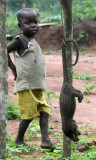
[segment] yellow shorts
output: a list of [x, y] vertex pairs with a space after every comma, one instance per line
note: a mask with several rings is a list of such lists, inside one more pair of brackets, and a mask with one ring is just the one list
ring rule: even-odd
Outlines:
[[20, 111], [22, 120], [23, 119], [32, 119], [38, 116], [40, 116], [40, 112], [43, 111], [48, 113], [49, 115], [50, 113], [50, 109], [47, 103], [42, 91], [40, 90], [23, 90], [25, 91], [21, 91], [17, 93], [17, 98], [18, 104]]

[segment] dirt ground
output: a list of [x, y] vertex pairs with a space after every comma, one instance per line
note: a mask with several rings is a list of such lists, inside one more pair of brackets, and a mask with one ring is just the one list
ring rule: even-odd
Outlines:
[[[62, 68], [62, 64], [61, 53], [56, 52], [55, 54], [46, 55], [44, 56], [46, 64], [47, 72], [46, 82], [46, 86], [47, 90], [51, 91], [56, 92], [58, 96], [60, 95], [60, 91], [62, 86], [63, 79]], [[82, 103], [79, 103], [77, 102], [76, 112], [75, 113], [74, 118], [77, 122], [79, 126], [86, 124], [90, 124], [93, 129], [93, 133], [96, 134], [96, 100], [95, 102], [96, 96], [96, 90], [94, 90], [88, 95], [84, 95], [84, 99]], [[80, 48], [82, 49], [86, 49], [86, 55], [80, 55], [78, 64], [73, 68], [74, 72], [78, 74], [78, 75], [83, 74], [89, 73], [93, 76], [96, 76], [96, 46], [88, 47], [86, 47], [86, 45]], [[49, 119], [49, 123], [53, 121], [56, 125], [57, 126], [52, 128], [54, 128], [54, 132], [62, 132], [61, 125], [61, 119], [59, 105], [59, 100], [55, 98], [54, 98], [52, 102], [51, 111], [51, 115]], [[19, 122], [15, 120], [8, 120], [8, 133], [16, 136], [17, 134]], [[16, 101], [16, 97], [13, 95], [13, 91], [14, 83], [13, 76], [9, 68], [9, 75], [8, 79], [9, 85], [9, 97], [12, 97], [13, 101], [15, 99]], [[75, 88], [80, 90], [84, 90], [84, 89], [83, 85], [85, 84], [83, 80], [78, 80], [74, 79], [73, 82], [73, 84]], [[89, 100], [89, 103], [86, 102], [86, 98], [90, 99]], [[96, 81], [96, 77], [92, 80]], [[75, 56], [73, 56], [73, 59], [75, 59]], [[57, 48], [59, 45], [60, 44], [57, 44]], [[47, 49], [48, 51], [48, 46], [47, 47], [46, 51]], [[37, 142], [40, 144], [40, 141]], [[51, 50], [52, 48], [49, 47]]]

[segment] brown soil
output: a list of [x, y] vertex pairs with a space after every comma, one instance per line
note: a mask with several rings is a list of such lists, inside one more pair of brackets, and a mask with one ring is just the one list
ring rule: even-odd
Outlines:
[[[87, 20], [76, 22], [73, 23], [73, 35], [74, 39], [78, 40], [77, 39], [79, 38], [79, 45], [82, 46], [84, 45], [86, 47], [93, 46], [96, 42], [96, 19], [87, 19]], [[53, 26], [49, 27], [44, 27], [40, 28], [40, 30], [36, 36], [36, 38], [38, 41], [42, 49], [47, 50], [56, 50], [61, 47], [62, 41], [62, 27], [60, 26]], [[84, 41], [80, 40], [80, 35], [83, 31], [83, 40]]]
[[[60, 93], [61, 88], [63, 79], [62, 68], [62, 64], [61, 53], [56, 52], [55, 54], [45, 55], [45, 59], [47, 70], [46, 84], [47, 90], [50, 90], [57, 93], [57, 94], [59, 97]], [[96, 107], [96, 100], [95, 102], [96, 96], [96, 90], [92, 90], [92, 92], [88, 95], [84, 95], [84, 99], [82, 103], [79, 103], [77, 102], [76, 112], [75, 113], [74, 118], [77, 122], [80, 127], [80, 125], [89, 124], [93, 129], [93, 134], [96, 134]], [[89, 44], [89, 39], [88, 37], [88, 41], [85, 42], [85, 45], [81, 46], [81, 48], [86, 49], [86, 55], [83, 55], [79, 57], [79, 60], [78, 64], [72, 69], [76, 72], [74, 73], [83, 74], [89, 73], [93, 76], [96, 76], [96, 46], [89, 47], [91, 48], [86, 47], [87, 43]], [[58, 48], [59, 48], [60, 44], [61, 44], [62, 40], [60, 36], [58, 36], [59, 30], [60, 32], [59, 27], [55, 27], [54, 29], [51, 28], [49, 33], [49, 28], [42, 29], [39, 33], [40, 38], [39, 36], [39, 39], [38, 36], [36, 37], [38, 40], [42, 48], [42, 49], [51, 50], [49, 49], [54, 50]], [[52, 115], [49, 119], [49, 123], [52, 122], [56, 124], [56, 125], [57, 126], [53, 127], [54, 132], [62, 132], [61, 125], [61, 119], [59, 105], [59, 100], [55, 98], [54, 98], [52, 102], [51, 111], [51, 115]], [[9, 120], [8, 123], [8, 133], [16, 136], [17, 134], [19, 122], [15, 120]], [[14, 82], [12, 73], [11, 72], [9, 68], [9, 78], [8, 76], [9, 84], [9, 96], [13, 98], [11, 99], [15, 99], [15, 97], [13, 94], [13, 90]], [[84, 90], [83, 84], [84, 85], [85, 84], [83, 80], [76, 80], [76, 78], [73, 82], [73, 84], [75, 88], [80, 90]], [[94, 34], [95, 36], [93, 42], [92, 40], [92, 44], [90, 40], [90, 45], [92, 45], [94, 41], [95, 43], [96, 37], [96, 30], [95, 28]], [[86, 102], [86, 98], [90, 99], [89, 100], [89, 103]], [[40, 144], [41, 139], [38, 139], [38, 144]], [[84, 28], [84, 22], [81, 22], [81, 24]], [[94, 27], [90, 20], [90, 24], [92, 25], [93, 29]], [[96, 24], [95, 20], [92, 20], [92, 22], [94, 21], [96, 26]], [[91, 33], [88, 35], [93, 38], [91, 34], [90, 36]], [[57, 40], [60, 40], [60, 43], [57, 42]], [[73, 56], [73, 59], [75, 59], [75, 56]], [[96, 81], [95, 77], [93, 80]], [[79, 27], [80, 24], [77, 23]], [[90, 32], [92, 31], [90, 30], [89, 30]], [[41, 33], [42, 36], [40, 36]], [[88, 25], [87, 28], [89, 25], [88, 23]]]

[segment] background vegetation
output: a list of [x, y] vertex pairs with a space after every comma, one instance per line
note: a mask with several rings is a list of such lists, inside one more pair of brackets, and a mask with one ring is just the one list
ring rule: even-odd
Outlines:
[[[15, 37], [20, 32], [17, 26], [17, 23], [16, 14], [19, 9], [27, 7], [31, 7], [36, 10], [39, 14], [41, 22], [54, 22], [59, 25], [61, 24], [60, 9], [60, 1], [56, 0], [46, 0], [46, 2], [45, 4], [45, 0], [19, 0], [21, 1], [15, 0], [7, 0], [7, 8], [6, 15], [7, 13], [6, 24], [6, 30], [7, 34], [10, 34], [14, 36]], [[73, 0], [73, 21], [78, 21], [89, 18], [95, 18], [96, 16], [96, 0], [82, 0], [84, 1], [78, 0]]]

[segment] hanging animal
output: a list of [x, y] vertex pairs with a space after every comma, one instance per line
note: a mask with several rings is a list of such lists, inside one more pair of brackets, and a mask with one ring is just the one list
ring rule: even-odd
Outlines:
[[74, 64], [72, 65], [76, 65], [76, 64], [78, 61], [79, 54], [77, 42], [73, 39], [68, 39], [70, 38], [66, 39], [65, 40], [65, 44], [63, 41], [62, 48], [62, 58], [63, 68], [63, 72], [64, 78], [62, 87], [60, 97], [60, 108], [62, 123], [62, 129], [65, 135], [75, 142], [79, 140], [78, 135], [80, 135], [80, 133], [78, 129], [78, 126], [76, 122], [73, 118], [75, 112], [76, 106], [75, 97], [79, 98], [78, 99], [78, 102], [81, 103], [83, 98], [82, 92], [78, 90], [73, 87], [71, 82], [69, 80], [68, 76], [68, 72], [66, 58], [66, 47], [67, 43], [73, 42], [71, 43], [73, 43], [76, 50], [76, 60]]

